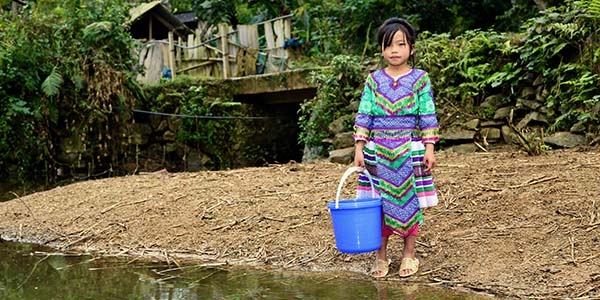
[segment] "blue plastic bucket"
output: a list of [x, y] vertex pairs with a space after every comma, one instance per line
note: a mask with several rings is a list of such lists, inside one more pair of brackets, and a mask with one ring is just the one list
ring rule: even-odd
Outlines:
[[376, 196], [373, 190], [371, 198], [363, 198], [339, 200], [340, 193], [344, 182], [351, 173], [357, 171], [365, 173], [368, 177], [373, 188], [373, 183], [369, 174], [365, 169], [357, 167], [352, 167], [347, 170], [339, 184], [335, 200], [327, 203], [331, 215], [334, 234], [337, 249], [341, 252], [353, 254], [375, 251], [381, 247], [382, 205], [381, 198]]

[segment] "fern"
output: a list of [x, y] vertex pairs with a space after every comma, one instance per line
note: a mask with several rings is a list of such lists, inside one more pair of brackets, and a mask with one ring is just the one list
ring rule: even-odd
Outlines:
[[113, 23], [106, 21], [102, 21], [100, 22], [96, 22], [91, 24], [87, 26], [83, 29], [83, 36], [84, 40], [89, 41], [98, 41], [103, 39], [107, 37], [113, 29]]
[[600, 19], [600, 0], [589, 0], [588, 6], [587, 10], [591, 18]]
[[53, 70], [43, 82], [41, 86], [43, 92], [46, 96], [51, 97], [58, 95], [60, 88], [63, 83], [63, 79], [62, 75], [55, 70]]
[[552, 23], [552, 28], [558, 32], [562, 36], [569, 37], [567, 38], [572, 39], [578, 35], [585, 35], [585, 28], [584, 28], [578, 24], [574, 23]]

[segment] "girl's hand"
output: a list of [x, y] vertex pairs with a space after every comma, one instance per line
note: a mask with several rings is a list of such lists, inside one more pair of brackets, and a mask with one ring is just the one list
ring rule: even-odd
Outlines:
[[423, 164], [425, 165], [426, 169], [427, 172], [431, 172], [434, 168], [436, 164], [434, 152], [434, 145], [432, 144], [425, 144], [426, 148], [423, 160]]
[[355, 145], [354, 164], [355, 166], [360, 167], [365, 167], [365, 165], [363, 149], [365, 145], [365, 141], [357, 141]]
[[362, 150], [362, 148], [356, 147], [355, 150], [354, 161], [354, 165], [360, 167], [365, 167], [364, 154]]

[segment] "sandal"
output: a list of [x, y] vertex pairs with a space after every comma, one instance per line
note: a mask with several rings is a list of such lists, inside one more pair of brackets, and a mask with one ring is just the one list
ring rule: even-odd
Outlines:
[[[420, 261], [416, 258], [403, 258], [401, 262], [399, 274], [400, 277], [408, 277], [414, 275], [418, 270]], [[409, 271], [408, 273], [402, 274], [403, 271]]]
[[[387, 276], [389, 270], [389, 266], [391, 262], [392, 261], [388, 259], [387, 261], [380, 259], [376, 259], [370, 271], [370, 275], [375, 278], [381, 278]], [[379, 273], [376, 276], [375, 273]]]

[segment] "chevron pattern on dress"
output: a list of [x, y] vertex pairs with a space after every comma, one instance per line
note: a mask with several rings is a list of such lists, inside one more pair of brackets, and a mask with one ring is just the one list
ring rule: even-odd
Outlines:
[[401, 209], [397, 206], [390, 202], [384, 200], [382, 204], [383, 206], [383, 210], [390, 213], [385, 214], [385, 221], [387, 225], [393, 228], [400, 227], [401, 231], [405, 231], [417, 222], [418, 222], [422, 219], [422, 215], [420, 210], [418, 206], [418, 201], [408, 201], [409, 205], [406, 206]]
[[405, 141], [400, 140], [378, 141], [380, 143], [377, 147], [377, 155], [379, 159], [378, 162], [383, 163], [393, 168], [397, 168], [404, 162], [398, 158], [404, 157], [410, 154], [411, 148], [410, 139], [407, 138]]

